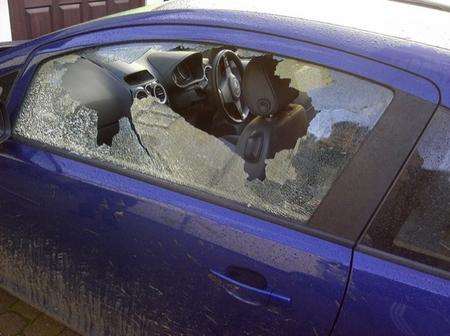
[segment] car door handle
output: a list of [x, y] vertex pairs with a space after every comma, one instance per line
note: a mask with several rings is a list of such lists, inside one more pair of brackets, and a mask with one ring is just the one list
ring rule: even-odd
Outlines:
[[287, 305], [291, 304], [291, 299], [286, 296], [274, 293], [272, 289], [268, 288], [264, 278], [258, 273], [244, 268], [234, 267], [228, 267], [225, 275], [215, 270], [210, 270], [211, 274], [219, 281], [217, 283], [231, 296], [237, 300], [246, 304], [254, 306], [261, 306], [273, 303]]

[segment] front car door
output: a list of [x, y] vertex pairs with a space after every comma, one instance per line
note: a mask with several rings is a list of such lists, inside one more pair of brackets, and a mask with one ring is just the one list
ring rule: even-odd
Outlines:
[[[0, 163], [2, 179], [1, 282], [10, 291], [56, 316], [75, 329], [88, 334], [110, 335], [183, 334], [285, 334], [326, 335], [330, 331], [342, 301], [350, 267], [351, 246], [406, 156], [421, 121], [431, 114], [434, 104], [417, 99], [408, 111], [409, 125], [394, 135], [390, 133], [399, 124], [410, 94], [335, 69], [352, 72], [364, 77], [376, 70], [380, 77], [371, 79], [392, 87], [402, 86], [402, 79], [428, 87], [427, 82], [396, 69], [347, 54], [297, 41], [244, 31], [178, 25], [170, 27], [164, 26], [123, 28], [78, 36], [47, 45], [34, 53], [16, 84], [7, 108], [13, 125], [13, 137], [3, 144]], [[276, 76], [291, 79], [290, 86], [310, 97], [315, 112], [307, 117], [308, 131], [290, 150], [280, 151], [266, 168], [266, 178], [248, 181], [244, 172], [245, 163], [234, 153], [231, 145], [193, 126], [193, 121], [175, 114], [167, 105], [136, 110], [138, 114], [124, 117], [111, 128], [114, 135], [109, 143], [98, 143], [100, 119], [92, 107], [83, 106], [68, 92], [61, 89], [72, 76], [64, 77], [72, 65], [83, 66], [95, 58], [95, 65], [108, 70], [109, 60], [130, 63], [153, 48], [159, 52], [212, 49], [205, 42], [261, 51], [236, 50], [247, 61], [265, 54], [278, 54]], [[379, 170], [381, 156], [388, 160], [389, 166]], [[100, 46], [127, 41], [127, 45]], [[171, 32], [170, 43], [159, 41], [167, 39], [167, 31]], [[150, 125], [145, 117], [156, 116]], [[142, 106], [135, 98], [131, 106]], [[370, 194], [366, 191], [372, 184], [375, 189]]]

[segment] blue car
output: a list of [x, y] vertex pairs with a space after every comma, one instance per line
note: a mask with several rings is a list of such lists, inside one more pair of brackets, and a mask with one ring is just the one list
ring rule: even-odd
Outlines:
[[278, 3], [239, 4], [202, 1], [176, 1], [75, 26], [18, 45], [4, 46], [0, 54], [0, 286], [85, 335], [450, 335], [450, 12], [428, 1], [425, 6], [390, 1], [298, 3], [281, 9]]

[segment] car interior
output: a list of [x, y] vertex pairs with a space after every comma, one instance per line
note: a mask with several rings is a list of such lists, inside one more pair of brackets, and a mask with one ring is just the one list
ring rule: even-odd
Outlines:
[[237, 48], [223, 47], [208, 48], [201, 51], [178, 47], [171, 50], [162, 51], [150, 49], [131, 63], [118, 59], [108, 62], [93, 53], [84, 55], [77, 61], [67, 66], [67, 72], [62, 84], [81, 104], [97, 111], [98, 123], [97, 143], [111, 145], [112, 139], [119, 131], [119, 120], [124, 117], [128, 118], [133, 128], [131, 108], [136, 100], [151, 99], [159, 104], [166, 105], [193, 126], [219, 139], [234, 152], [244, 159], [244, 168], [249, 180], [257, 179], [265, 180], [266, 160], [273, 159], [277, 152], [294, 147], [298, 139], [306, 134], [309, 123], [315, 114], [310, 98], [306, 93], [290, 87], [290, 78], [281, 78], [275, 74], [276, 66], [280, 59], [270, 54], [238, 55]]

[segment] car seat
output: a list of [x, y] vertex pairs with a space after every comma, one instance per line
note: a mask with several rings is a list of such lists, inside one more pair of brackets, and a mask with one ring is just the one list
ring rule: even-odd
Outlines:
[[244, 98], [252, 114], [256, 116], [253, 120], [248, 123], [239, 137], [236, 150], [239, 155], [245, 160], [244, 168], [250, 180], [257, 179], [264, 180], [266, 176], [266, 160], [273, 159], [276, 153], [282, 150], [294, 148], [298, 139], [306, 134], [308, 126], [308, 121], [305, 108], [301, 105], [291, 103], [299, 96], [299, 90], [289, 87], [290, 79], [281, 79], [274, 74], [277, 61], [270, 55], [252, 58], [246, 68], [243, 80], [243, 90]]

